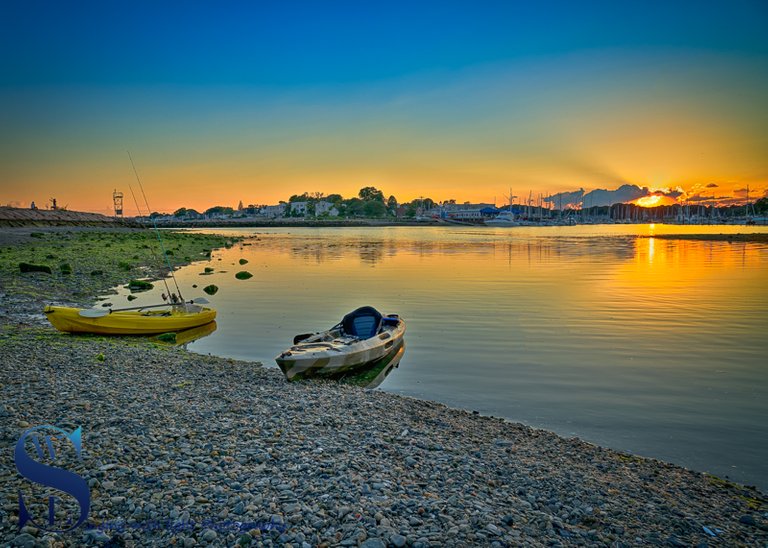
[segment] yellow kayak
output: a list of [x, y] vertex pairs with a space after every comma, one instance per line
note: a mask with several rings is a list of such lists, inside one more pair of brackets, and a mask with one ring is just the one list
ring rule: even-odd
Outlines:
[[85, 309], [55, 306], [45, 306], [44, 313], [53, 326], [60, 331], [75, 333], [84, 333], [118, 335], [147, 335], [182, 331], [207, 324], [216, 318], [216, 310], [195, 305], [183, 305], [177, 306], [171, 306], [162, 310], [146, 310], [106, 311], [101, 317], [91, 317], [81, 314]]

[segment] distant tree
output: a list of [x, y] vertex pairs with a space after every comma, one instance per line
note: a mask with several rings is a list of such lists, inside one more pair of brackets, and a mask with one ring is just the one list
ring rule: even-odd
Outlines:
[[394, 195], [390, 195], [388, 199], [387, 200], [387, 208], [391, 213], [395, 212], [398, 206], [397, 200], [396, 199]]
[[384, 198], [383, 192], [379, 190], [372, 186], [361, 188], [358, 194], [359, 198], [364, 201], [370, 201], [375, 200], [384, 203], [385, 199]]
[[188, 212], [187, 208], [183, 207], [178, 209], [173, 213], [174, 216], [178, 218], [187, 216]]
[[764, 214], [768, 212], [768, 197], [762, 197], [756, 201], [753, 205], [754, 205], [754, 209], [756, 214]]
[[303, 194], [299, 195], [293, 195], [289, 198], [289, 202], [296, 202], [309, 201], [310, 197], [308, 193], [304, 192]]
[[420, 198], [412, 200], [409, 204], [404, 204], [406, 208], [404, 216], [411, 218], [423, 213], [435, 206], [435, 202], [429, 198]]
[[230, 215], [234, 213], [233, 208], [224, 206], [215, 206], [206, 210], [204, 213], [206, 216], [223, 215]]
[[237, 209], [237, 211], [242, 211], [244, 208], [242, 200], [240, 200]]
[[343, 200], [342, 196], [339, 194], [330, 194], [332, 195], [328, 195], [325, 199], [326, 201], [335, 204], [341, 204]]
[[351, 198], [343, 201], [344, 208], [344, 216], [349, 217], [360, 216], [364, 214], [364, 210], [363, 209], [364, 203], [361, 199], [357, 198]]
[[384, 202], [375, 199], [373, 200], [365, 201], [363, 207], [363, 212], [366, 217], [382, 217], [386, 215], [388, 210]]

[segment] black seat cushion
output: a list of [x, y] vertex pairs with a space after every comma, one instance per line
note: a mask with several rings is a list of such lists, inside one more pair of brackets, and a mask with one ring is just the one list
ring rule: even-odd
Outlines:
[[356, 336], [362, 339], [366, 339], [374, 336], [380, 331], [382, 320], [382, 315], [374, 308], [369, 306], [365, 306], [357, 309], [349, 314], [345, 315], [341, 323], [343, 331], [347, 334], [352, 336]]

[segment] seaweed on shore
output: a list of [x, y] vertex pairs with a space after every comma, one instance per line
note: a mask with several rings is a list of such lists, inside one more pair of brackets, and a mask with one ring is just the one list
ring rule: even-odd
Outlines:
[[129, 282], [126, 287], [132, 291], [144, 291], [152, 289], [155, 285], [149, 282], [142, 280], [138, 280], [134, 279]]
[[52, 272], [50, 267], [46, 265], [41, 265], [29, 263], [22, 262], [18, 265], [21, 273], [38, 272], [42, 272], [46, 273], [51, 274]]
[[[38, 306], [53, 300], [86, 306], [91, 304], [93, 297], [117, 286], [128, 284], [141, 267], [143, 278], [161, 278], [167, 275], [168, 267], [158, 247], [156, 233], [143, 229], [81, 228], [75, 231], [53, 229], [44, 233], [40, 232], [26, 240], [0, 238], [0, 284], [7, 293], [12, 293], [18, 298], [12, 304], [2, 305], [7, 312], [28, 311], [30, 302]], [[173, 266], [189, 263], [193, 258], [203, 259], [203, 255], [232, 241], [231, 237], [212, 234], [194, 234], [168, 231], [163, 233], [163, 241], [176, 258]]]

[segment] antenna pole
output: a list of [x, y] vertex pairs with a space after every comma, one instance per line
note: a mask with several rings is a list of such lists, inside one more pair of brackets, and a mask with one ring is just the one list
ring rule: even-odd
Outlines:
[[151, 216], [151, 211], [138, 173], [129, 151], [127, 152], [135, 175], [141, 190], [147, 210], [149, 216], [152, 221], [162, 252], [177, 291], [178, 297], [182, 302], [184, 301], [183, 297], [174, 274], [174, 270], [164, 246], [160, 233], [155, 220]]
[[[139, 215], [143, 215], [143, 214], [137, 200], [134, 192], [131, 185], [129, 183], [129, 189], [133, 198], [137, 211]], [[154, 248], [149, 246], [150, 253], [155, 261], [159, 263], [161, 262], [155, 253]], [[171, 292], [169, 286], [168, 286], [166, 277], [163, 277], [162, 280], [164, 284], [166, 290], [166, 294], [170, 295]]]

